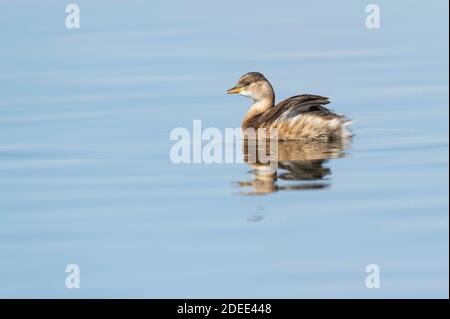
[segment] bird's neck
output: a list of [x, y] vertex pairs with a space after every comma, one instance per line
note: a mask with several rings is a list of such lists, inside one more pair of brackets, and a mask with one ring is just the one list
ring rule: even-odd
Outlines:
[[252, 119], [261, 114], [265, 112], [274, 106], [274, 96], [271, 96], [266, 98], [255, 101], [254, 102], [249, 109], [244, 118], [242, 126], [245, 128], [249, 127], [252, 120]]

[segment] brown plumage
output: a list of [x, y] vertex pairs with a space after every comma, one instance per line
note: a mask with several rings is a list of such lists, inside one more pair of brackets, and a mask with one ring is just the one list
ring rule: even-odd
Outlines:
[[271, 129], [277, 129], [278, 139], [283, 140], [338, 140], [351, 136], [351, 132], [346, 127], [352, 122], [342, 116], [335, 114], [324, 106], [330, 103], [328, 98], [323, 96], [306, 94], [293, 96], [275, 105], [275, 95], [272, 87], [269, 81], [260, 73], [255, 72], [251, 72], [242, 76], [235, 87], [226, 92], [230, 94], [235, 93], [251, 98], [254, 102], [243, 120], [242, 125], [243, 130], [250, 128], [256, 129], [260, 128]]

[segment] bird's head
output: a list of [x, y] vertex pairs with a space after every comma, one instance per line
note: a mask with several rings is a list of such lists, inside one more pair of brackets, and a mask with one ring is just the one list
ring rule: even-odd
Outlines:
[[253, 99], [255, 102], [267, 99], [274, 100], [274, 94], [273, 89], [269, 81], [265, 77], [264, 75], [258, 72], [249, 72], [240, 77], [236, 85], [232, 89], [227, 90], [226, 94], [238, 94]]

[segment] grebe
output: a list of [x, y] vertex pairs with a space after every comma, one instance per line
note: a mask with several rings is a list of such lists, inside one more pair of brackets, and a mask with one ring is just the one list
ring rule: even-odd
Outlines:
[[235, 86], [227, 91], [228, 94], [237, 94], [251, 98], [254, 102], [243, 119], [242, 125], [242, 129], [253, 128], [255, 129], [262, 128], [270, 129], [275, 127], [278, 131], [278, 140], [322, 140], [327, 141], [344, 139], [350, 137], [352, 134], [347, 128], [351, 121], [340, 115], [335, 114], [323, 106], [329, 103], [329, 98], [321, 96], [306, 94], [293, 96], [275, 105], [275, 95], [272, 86], [262, 73], [256, 72], [248, 72], [240, 78]]

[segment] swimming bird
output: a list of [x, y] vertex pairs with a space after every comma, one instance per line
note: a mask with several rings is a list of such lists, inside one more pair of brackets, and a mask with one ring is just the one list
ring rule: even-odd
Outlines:
[[236, 85], [227, 91], [228, 94], [238, 94], [252, 99], [253, 103], [244, 117], [242, 124], [243, 131], [249, 128], [255, 129], [262, 128], [269, 129], [273, 128], [277, 129], [278, 140], [317, 140], [328, 141], [345, 139], [352, 135], [351, 131], [346, 127], [352, 122], [343, 116], [336, 114], [323, 106], [330, 103], [329, 98], [317, 95], [305, 94], [293, 96], [275, 105], [275, 94], [272, 86], [263, 74], [256, 72], [249, 72], [240, 77]]

